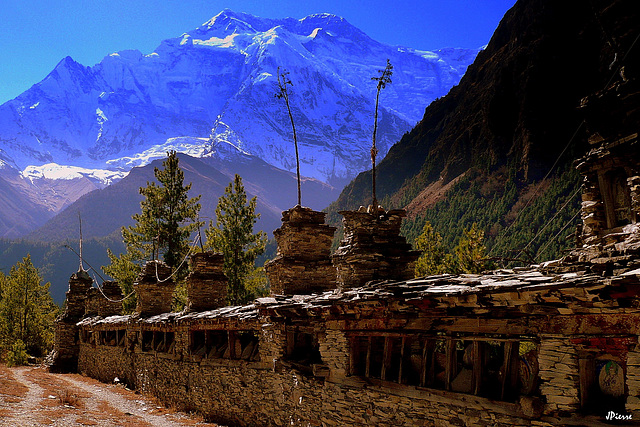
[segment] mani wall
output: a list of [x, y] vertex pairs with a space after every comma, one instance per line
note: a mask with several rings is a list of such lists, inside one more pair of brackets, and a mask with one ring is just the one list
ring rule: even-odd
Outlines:
[[226, 287], [221, 255], [200, 252], [190, 259], [192, 273], [187, 279], [189, 304], [182, 313], [169, 312], [173, 284], [170, 270], [158, 261], [147, 263], [135, 285], [139, 303], [135, 315], [120, 315], [114, 283], [106, 283], [97, 294], [87, 273], [81, 270], [71, 276], [65, 313], [58, 319], [51, 370], [75, 370], [106, 382], [119, 381], [181, 409], [198, 411], [213, 421], [230, 425], [298, 426], [365, 425], [599, 425], [614, 416], [618, 423], [640, 421], [640, 231], [636, 220], [640, 215], [637, 135], [602, 143], [578, 163], [584, 175], [583, 219], [578, 248], [563, 259], [525, 268], [502, 269], [477, 275], [443, 275], [412, 279], [413, 264], [418, 256], [398, 234], [403, 211], [364, 210], [344, 213], [345, 235], [333, 257], [328, 252], [334, 229], [324, 224], [324, 214], [298, 206], [283, 213], [283, 226], [275, 232], [279, 248], [277, 257], [266, 266], [273, 294], [245, 306], [225, 307]]

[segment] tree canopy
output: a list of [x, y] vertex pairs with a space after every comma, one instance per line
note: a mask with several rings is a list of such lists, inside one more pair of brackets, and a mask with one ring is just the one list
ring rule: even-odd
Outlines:
[[220, 197], [216, 209], [216, 221], [215, 228], [212, 221], [205, 231], [207, 242], [206, 247], [224, 255], [224, 270], [228, 280], [228, 301], [230, 305], [239, 305], [249, 302], [255, 295], [248, 289], [247, 284], [254, 274], [256, 257], [264, 251], [267, 239], [266, 233], [260, 231], [254, 234], [252, 229], [260, 215], [256, 211], [257, 198], [254, 197], [247, 202], [247, 196], [240, 176], [236, 174], [234, 180], [226, 187], [224, 195]]
[[26, 362], [26, 354], [38, 357], [44, 355], [52, 348], [54, 339], [54, 320], [59, 311], [49, 293], [50, 283], [42, 283], [42, 279], [36, 267], [32, 264], [30, 255], [26, 255], [23, 260], [12, 267], [8, 276], [0, 272], [0, 355], [10, 364], [22, 364]]
[[448, 273], [454, 274], [467, 273], [479, 273], [489, 268], [486, 256], [486, 249], [484, 245], [484, 232], [474, 223], [470, 229], [465, 229], [452, 253], [446, 250], [442, 236], [436, 231], [428, 220], [424, 226], [422, 232], [415, 242], [415, 249], [423, 251], [415, 266], [415, 277]]
[[[184, 185], [184, 174], [179, 165], [179, 160], [175, 151], [169, 151], [161, 169], [155, 167], [154, 172], [157, 182], [148, 182], [146, 187], [140, 187], [140, 193], [145, 197], [141, 202], [141, 212], [133, 215], [134, 225], [122, 228], [122, 236], [127, 252], [118, 256], [108, 251], [111, 265], [103, 267], [104, 271], [118, 281], [126, 296], [133, 290], [133, 282], [140, 271], [142, 260], [159, 257], [161, 253], [163, 261], [172, 268], [178, 268], [189, 252], [189, 237], [198, 226], [197, 218], [200, 210], [200, 196], [189, 198], [188, 193], [192, 184]], [[124, 306], [126, 312], [135, 306], [135, 296], [125, 299]], [[186, 270], [181, 272], [180, 277], [185, 275]]]

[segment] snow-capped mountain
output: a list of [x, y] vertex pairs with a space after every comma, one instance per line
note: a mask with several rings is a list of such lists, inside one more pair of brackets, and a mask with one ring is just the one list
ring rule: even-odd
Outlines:
[[144, 164], [169, 147], [200, 157], [217, 156], [228, 150], [258, 156], [274, 166], [290, 171], [296, 168], [291, 129], [284, 102], [275, 97], [277, 68], [286, 69], [293, 84], [291, 103], [299, 137], [302, 174], [328, 182], [343, 183], [368, 167], [376, 84], [370, 80], [389, 58], [394, 67], [393, 83], [381, 92], [378, 144], [381, 155], [420, 119], [426, 106], [433, 100], [444, 95], [456, 84], [479, 50], [447, 49], [429, 52], [379, 43], [336, 15], [318, 14], [301, 19], [266, 19], [225, 10], [201, 26], [176, 38], [166, 40], [152, 53], [146, 55], [136, 50], [113, 53], [91, 68], [81, 65], [69, 57], [63, 59], [47, 77], [16, 98], [0, 106], [0, 160], [27, 174], [26, 168], [53, 163], [89, 169], [127, 170], [136, 165]]

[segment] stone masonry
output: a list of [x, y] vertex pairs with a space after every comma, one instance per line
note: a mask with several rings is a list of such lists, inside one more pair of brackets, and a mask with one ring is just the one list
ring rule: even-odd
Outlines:
[[171, 277], [171, 268], [161, 261], [148, 261], [144, 266], [134, 285], [137, 296], [137, 304], [136, 311], [141, 317], [151, 316], [163, 313], [170, 312], [175, 288], [175, 284]]
[[87, 294], [92, 285], [93, 280], [84, 269], [79, 269], [79, 271], [70, 276], [69, 283], [69, 289], [66, 294], [66, 305], [64, 313], [56, 320], [56, 325], [54, 349], [50, 357], [50, 369], [54, 372], [73, 372], [77, 370], [77, 365], [79, 346], [79, 329], [76, 323], [84, 317], [86, 308], [85, 305]]
[[305, 294], [335, 289], [335, 271], [330, 259], [330, 249], [334, 233], [336, 229], [324, 223], [325, 213], [312, 210], [299, 205], [282, 213], [282, 226], [273, 232], [278, 244], [278, 250], [276, 258], [266, 264], [265, 267], [270, 283], [272, 295], [284, 295]]
[[204, 252], [192, 255], [190, 259], [190, 266], [191, 272], [186, 280], [188, 300], [187, 311], [191, 312], [206, 311], [225, 306], [227, 302], [227, 279], [223, 271], [224, 258], [222, 254], [217, 254], [210, 252]]
[[376, 213], [369, 213], [362, 208], [358, 211], [342, 211], [344, 228], [344, 237], [332, 258], [337, 271], [337, 279], [339, 288], [343, 290], [361, 286], [372, 280], [405, 280], [413, 277], [414, 267], [415, 262], [419, 256], [419, 251], [411, 251], [411, 246], [400, 233], [401, 221], [406, 214], [405, 210], [393, 210], [385, 211], [381, 209]]

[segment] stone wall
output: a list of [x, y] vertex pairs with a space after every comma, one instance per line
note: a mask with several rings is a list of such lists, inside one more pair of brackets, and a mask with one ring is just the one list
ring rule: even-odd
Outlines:
[[306, 294], [336, 289], [336, 272], [330, 260], [330, 249], [334, 233], [336, 228], [324, 223], [325, 213], [298, 206], [282, 213], [282, 226], [273, 232], [278, 244], [277, 257], [265, 264], [265, 269], [269, 279], [272, 295], [285, 295]]
[[186, 279], [188, 301], [187, 306], [187, 310], [191, 312], [204, 311], [210, 310], [225, 306], [227, 302], [227, 279], [223, 270], [224, 258], [222, 254], [217, 254], [209, 252], [205, 252], [192, 255], [189, 260], [191, 272]]
[[540, 378], [541, 382], [540, 386], [541, 394], [546, 397], [546, 405], [544, 410], [547, 414], [559, 411], [574, 413], [580, 408], [579, 387], [580, 383], [578, 362], [576, 349], [567, 339], [559, 337], [543, 337], [540, 346], [539, 356]]
[[[367, 383], [358, 378], [347, 375], [349, 353], [348, 341], [343, 331], [329, 329], [321, 340], [320, 347], [323, 361], [337, 374], [325, 379], [272, 361], [283, 356], [286, 340], [283, 325], [270, 323], [262, 326], [261, 361], [249, 362], [230, 360], [198, 360], [190, 355], [187, 347], [189, 329], [196, 325], [181, 325], [175, 329], [176, 341], [180, 335], [181, 347], [173, 354], [141, 351], [139, 339], [131, 352], [124, 348], [83, 343], [81, 347], [79, 368], [82, 373], [109, 383], [116, 377], [142, 392], [150, 394], [180, 409], [198, 411], [214, 422], [244, 426], [286, 426], [439, 425], [508, 425], [519, 426], [532, 425], [532, 421], [523, 415], [519, 404], [493, 401], [470, 395], [384, 383]], [[129, 332], [141, 327], [139, 323], [129, 323]], [[535, 425], [544, 426], [553, 424], [539, 421]]]
[[162, 262], [157, 260], [147, 262], [144, 266], [134, 285], [137, 296], [137, 303], [136, 312], [142, 316], [151, 316], [163, 313], [170, 312], [173, 300], [173, 295], [175, 288], [175, 284], [171, 277], [171, 268]]
[[54, 349], [49, 357], [48, 363], [52, 372], [73, 372], [77, 369], [77, 365], [79, 350], [78, 341], [79, 329], [76, 324], [85, 315], [87, 294], [92, 285], [93, 281], [86, 271], [81, 269], [72, 275], [69, 280], [69, 289], [66, 293], [66, 304], [64, 313], [56, 319]]
[[372, 280], [404, 280], [413, 278], [415, 262], [419, 256], [419, 252], [411, 250], [411, 246], [400, 233], [401, 221], [406, 214], [404, 210], [381, 210], [376, 213], [370, 213], [362, 209], [358, 211], [342, 211], [344, 228], [344, 238], [340, 241], [340, 246], [331, 258], [337, 270], [337, 279], [339, 288], [344, 290], [361, 286]]

